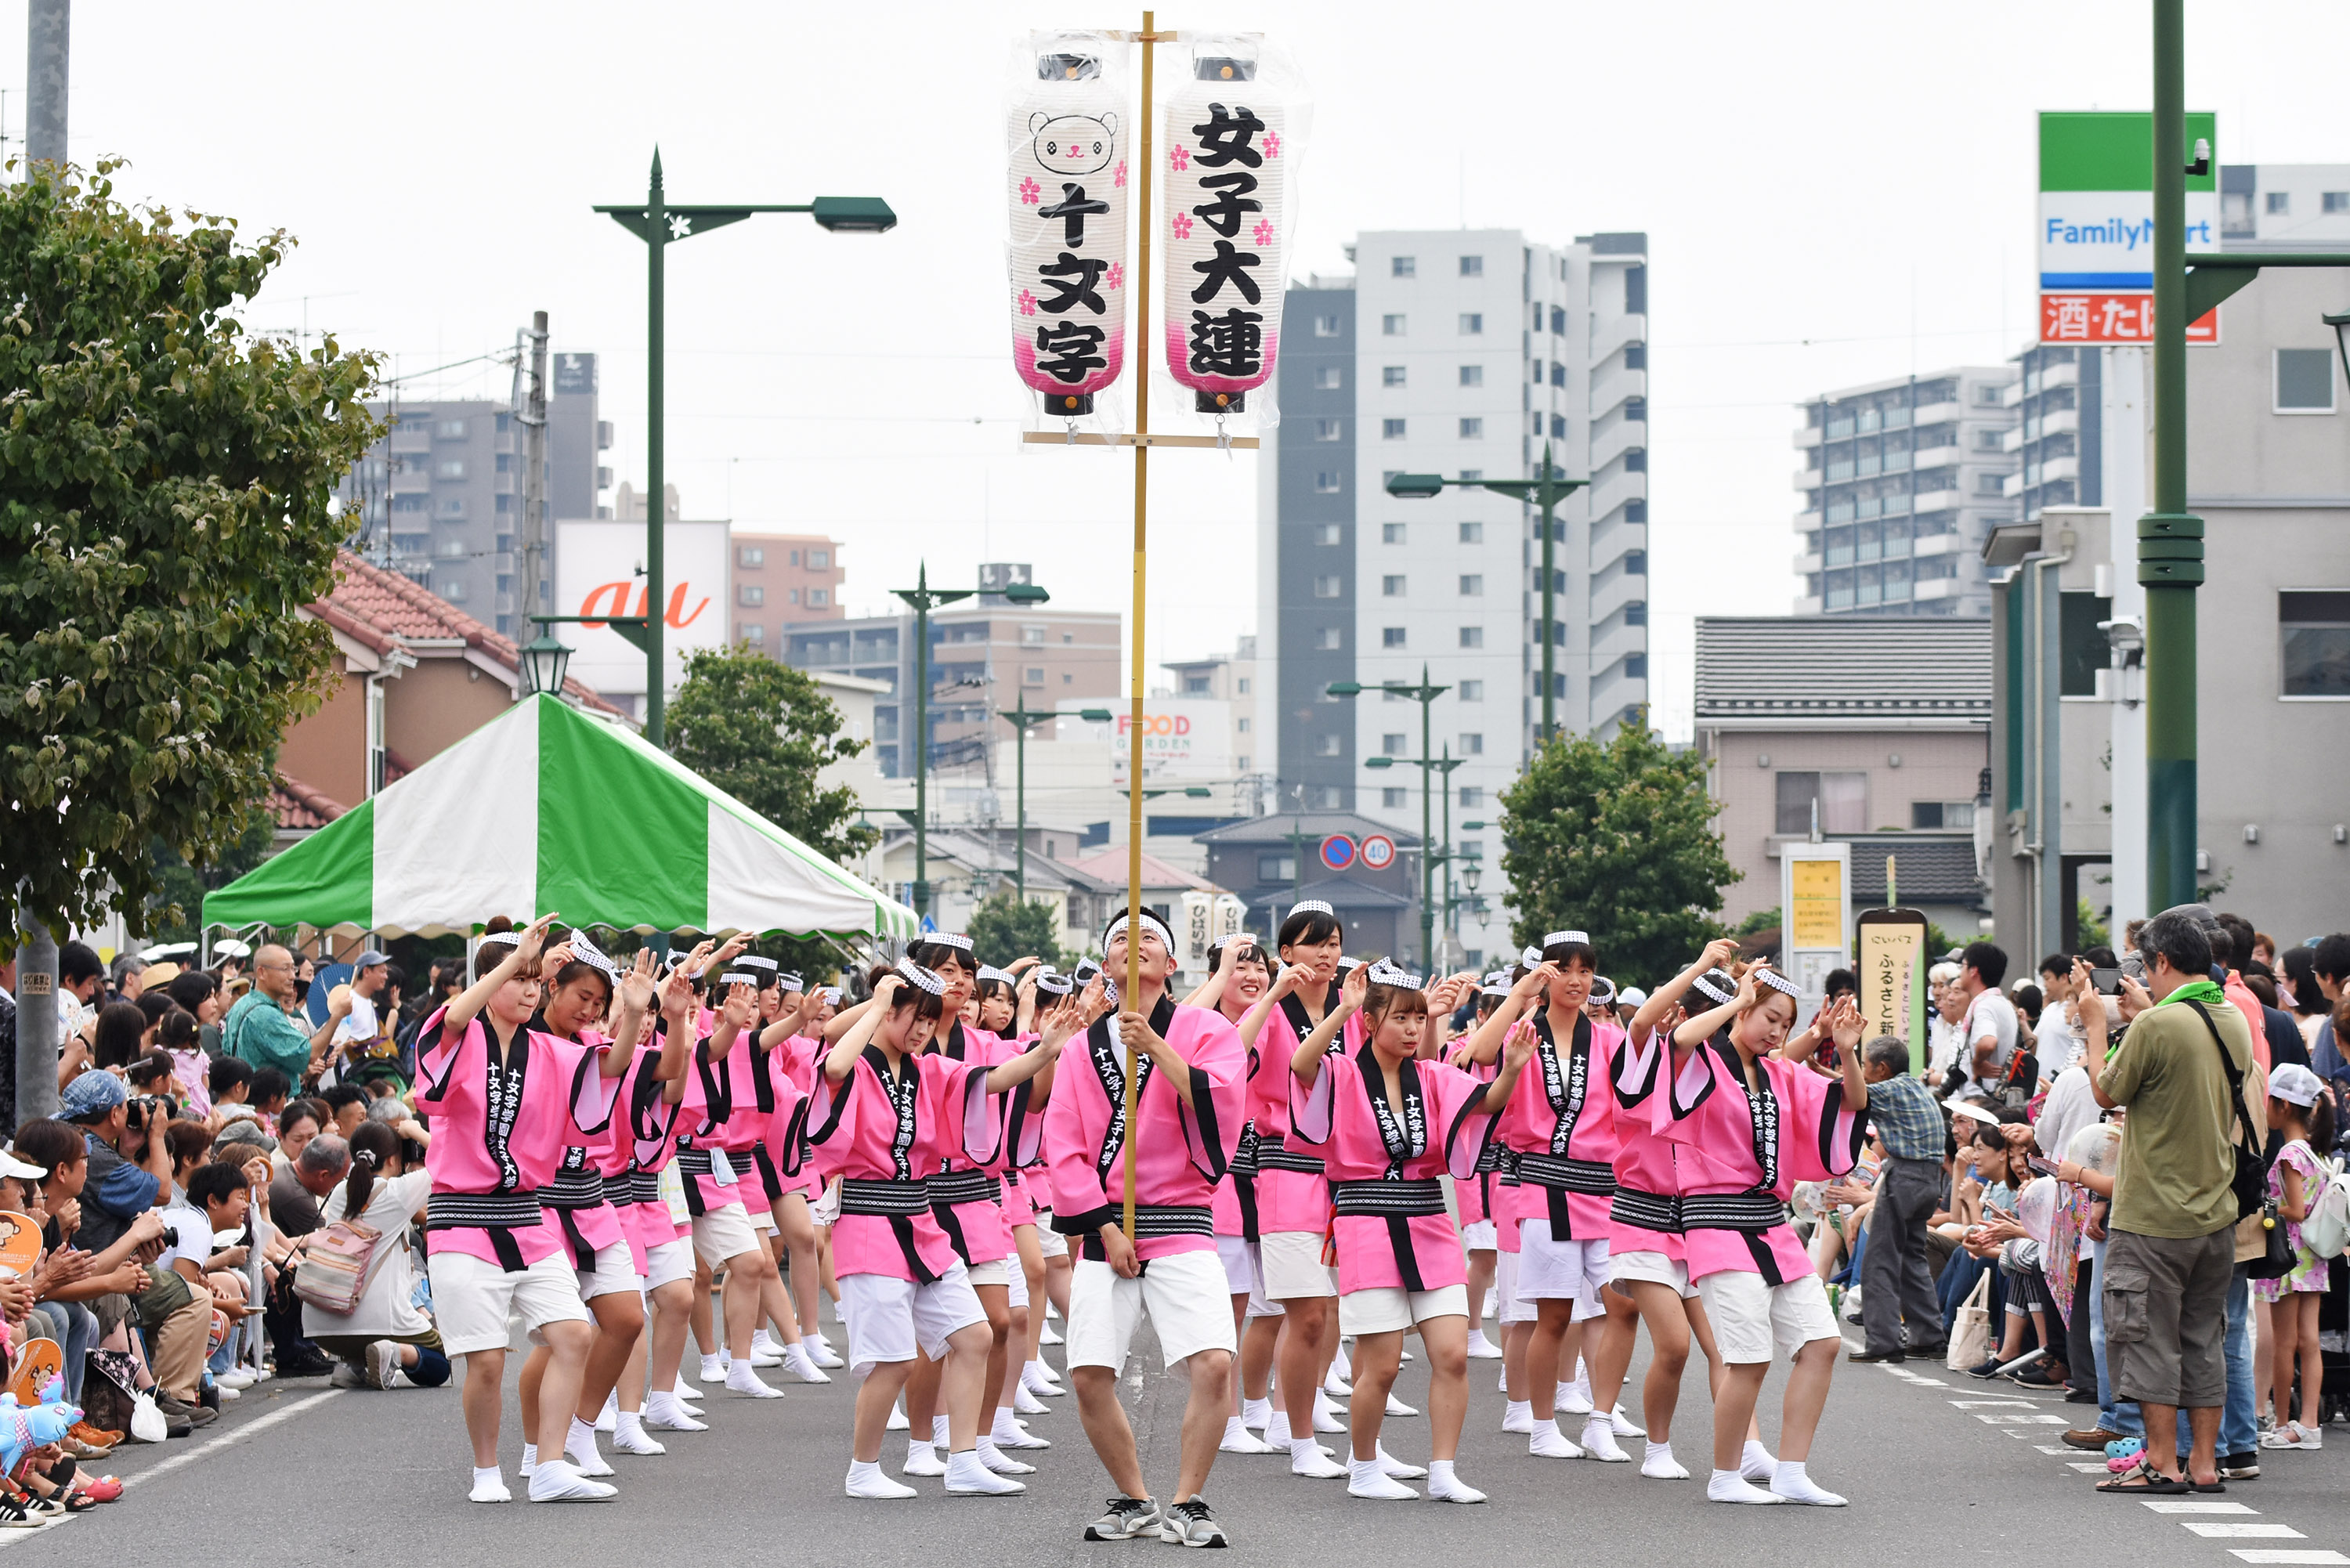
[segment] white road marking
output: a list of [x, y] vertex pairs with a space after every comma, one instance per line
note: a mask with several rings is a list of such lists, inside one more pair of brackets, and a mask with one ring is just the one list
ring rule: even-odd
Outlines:
[[164, 1459], [123, 1480], [126, 1491], [152, 1480], [241, 1441], [249, 1437], [348, 1391], [331, 1387], [238, 1425], [203, 1443]]
[[2262, 1549], [2232, 1549], [2230, 1554], [2242, 1562], [2269, 1564], [2350, 1564], [2350, 1557], [2335, 1551], [2325, 1550]]
[[2143, 1506], [2158, 1514], [2255, 1515], [2258, 1511], [2241, 1502], [2168, 1498], [2140, 1499]]
[[2188, 1521], [2182, 1521], [2184, 1528], [2199, 1536], [2207, 1538], [2246, 1538], [2305, 1539], [2304, 1533], [2292, 1527], [2278, 1523]]

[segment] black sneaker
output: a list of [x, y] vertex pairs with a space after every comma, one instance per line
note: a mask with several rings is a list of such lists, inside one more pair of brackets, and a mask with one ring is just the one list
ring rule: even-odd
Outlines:
[[1941, 1361], [1947, 1355], [1949, 1346], [1947, 1337], [1924, 1344], [1911, 1344], [1906, 1347], [1908, 1355], [1922, 1360]]
[[1990, 1380], [1997, 1376], [2001, 1362], [1994, 1357], [1968, 1369], [1968, 1375], [1981, 1380]]
[[2247, 1480], [2258, 1478], [2261, 1472], [2256, 1452], [2248, 1451], [2221, 1456], [2217, 1468], [2222, 1480]]
[[1157, 1530], [1160, 1523], [1160, 1513], [1154, 1501], [1117, 1496], [1108, 1500], [1105, 1515], [1089, 1524], [1084, 1532], [1083, 1539], [1088, 1542], [1110, 1542], [1129, 1540]]
[[1174, 1504], [1167, 1511], [1160, 1526], [1159, 1535], [1162, 1542], [1194, 1548], [1225, 1548], [1230, 1543], [1222, 1528], [1213, 1518], [1203, 1498], [1196, 1497], [1191, 1501]]
[[1907, 1351], [1899, 1348], [1886, 1350], [1865, 1349], [1849, 1352], [1847, 1358], [1848, 1362], [1866, 1364], [1877, 1363], [1899, 1364], [1907, 1360]]

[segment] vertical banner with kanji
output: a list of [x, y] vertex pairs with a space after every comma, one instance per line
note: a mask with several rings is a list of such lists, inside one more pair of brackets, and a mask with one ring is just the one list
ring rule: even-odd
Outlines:
[[1131, 118], [1124, 40], [1099, 32], [1034, 33], [1018, 52], [1007, 121], [1011, 322], [1015, 369], [1050, 418], [1091, 416], [1095, 396], [1116, 382], [1124, 366]]
[[1188, 67], [1170, 72], [1159, 149], [1164, 189], [1159, 234], [1165, 254], [1162, 329], [1170, 375], [1191, 392], [1192, 412], [1211, 416], [1243, 416], [1253, 429], [1278, 423], [1271, 382], [1278, 355], [1294, 199], [1292, 177], [1302, 147], [1305, 106], [1295, 69], [1258, 35], [1186, 34], [1182, 36]]

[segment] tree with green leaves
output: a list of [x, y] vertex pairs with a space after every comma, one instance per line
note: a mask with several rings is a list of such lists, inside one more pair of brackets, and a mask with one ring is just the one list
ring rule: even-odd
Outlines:
[[822, 788], [817, 774], [825, 765], [860, 755], [868, 742], [843, 735], [840, 711], [807, 673], [760, 654], [735, 649], [698, 649], [688, 658], [683, 685], [666, 711], [667, 748], [677, 760], [814, 849], [843, 862], [879, 843], [880, 830], [862, 821], [854, 792], [847, 787]]
[[330, 503], [337, 483], [380, 431], [364, 407], [376, 376], [373, 356], [248, 336], [236, 317], [292, 247], [282, 232], [240, 244], [234, 219], [120, 204], [104, 161], [91, 171], [41, 164], [0, 195], [0, 877], [30, 918], [55, 927], [95, 924], [118, 909], [133, 936], [189, 915], [165, 896], [161, 866], [208, 867], [244, 836], [267, 799], [280, 735], [319, 701], [332, 670], [330, 630], [298, 612], [331, 591], [337, 549], [350, 530]]
[[1007, 888], [992, 895], [974, 909], [966, 929], [980, 961], [1003, 967], [1024, 956], [1032, 956], [1063, 971], [1074, 966], [1075, 959], [1058, 945], [1061, 924], [1051, 905], [1034, 901], [1024, 902]]
[[1724, 929], [1714, 917], [1722, 906], [1721, 889], [1741, 876], [1727, 861], [1714, 820], [1720, 805], [1708, 795], [1705, 760], [1693, 751], [1675, 753], [1648, 730], [1643, 714], [1604, 741], [1592, 736], [1555, 739], [1539, 751], [1517, 781], [1502, 793], [1504, 867], [1517, 916], [1513, 939], [1522, 947], [1562, 928], [1588, 931], [1606, 971], [1620, 984], [1652, 984], [1676, 971]]

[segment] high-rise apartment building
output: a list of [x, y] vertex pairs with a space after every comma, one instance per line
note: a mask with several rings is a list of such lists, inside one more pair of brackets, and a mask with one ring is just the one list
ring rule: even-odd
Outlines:
[[781, 632], [785, 626], [842, 618], [840, 597], [846, 576], [841, 543], [827, 536], [737, 530], [731, 535], [731, 604], [733, 642], [751, 649], [773, 649], [781, 646]]
[[[1289, 290], [1278, 384], [1283, 414], [1260, 465], [1259, 653], [1254, 724], [1283, 807], [1352, 811], [1417, 835], [1421, 818], [1419, 705], [1378, 692], [1382, 682], [1428, 680], [1446, 688], [1429, 712], [1430, 752], [1462, 760], [1452, 774], [1454, 869], [1483, 861], [1486, 917], [1460, 934], [1472, 955], [1507, 946], [1507, 888], [1499, 887], [1498, 795], [1533, 748], [1541, 715], [1541, 545], [1538, 513], [1515, 500], [1474, 488], [1449, 488], [1434, 501], [1388, 497], [1386, 478], [1408, 471], [1470, 479], [1529, 477], [1547, 450], [1567, 476], [1590, 482], [1558, 508], [1554, 553], [1554, 703], [1563, 731], [1610, 732], [1648, 703], [1647, 244], [1642, 234], [1597, 234], [1554, 247], [1513, 229], [1365, 232], [1349, 250], [1357, 272]], [[1368, 689], [1352, 702], [1327, 697], [1333, 681]], [[1399, 763], [1375, 774], [1362, 765], [1377, 755]]]
[[1804, 405], [1794, 443], [1804, 459], [1794, 480], [1803, 502], [1795, 519], [1797, 571], [1804, 580], [1795, 612], [1980, 616], [1989, 612], [1989, 586], [1980, 550], [1989, 529], [2014, 515], [2014, 477], [2023, 468], [2012, 433], [2021, 427], [2011, 391], [2020, 375], [2012, 367], [1971, 367], [1892, 379], [1826, 393]]
[[[505, 402], [479, 400], [402, 400], [371, 406], [370, 412], [391, 427], [347, 475], [337, 492], [348, 515], [355, 519], [350, 546], [367, 559], [402, 574], [505, 635], [515, 636], [524, 597], [518, 580], [523, 437]], [[598, 418], [596, 358], [592, 353], [555, 355], [550, 379], [546, 483], [549, 505], [541, 596], [546, 598], [556, 577], [556, 519], [609, 515], [595, 500], [610, 483], [610, 471], [599, 465], [598, 455], [611, 444], [611, 426]]]

